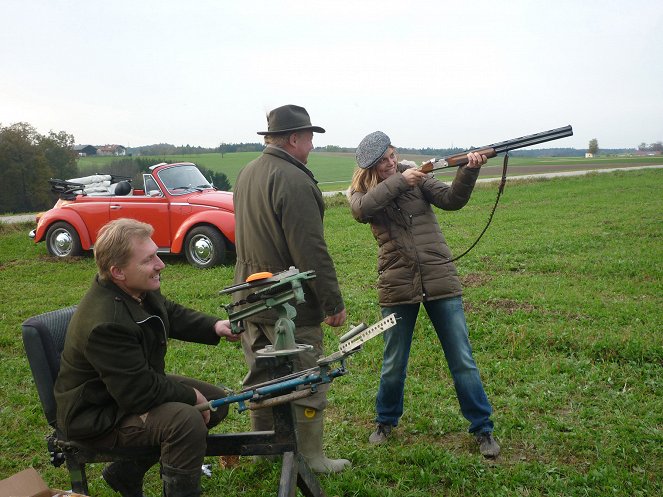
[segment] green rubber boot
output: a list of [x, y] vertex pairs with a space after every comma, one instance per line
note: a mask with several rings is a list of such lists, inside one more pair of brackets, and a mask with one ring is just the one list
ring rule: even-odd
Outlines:
[[145, 497], [143, 493], [143, 481], [145, 473], [149, 470], [149, 468], [158, 462], [158, 460], [152, 460], [143, 459], [131, 461], [119, 461], [108, 464], [102, 471], [102, 477], [111, 488], [123, 497]]
[[201, 475], [201, 470], [189, 471], [184, 471], [164, 465], [162, 465], [161, 472], [163, 487], [163, 497], [201, 497], [200, 479]]
[[[253, 432], [260, 431], [273, 431], [273, 416], [271, 407], [250, 411], [251, 427]], [[261, 461], [275, 462], [280, 457], [276, 455], [258, 455], [253, 457], [253, 461], [257, 463]]]
[[340, 472], [351, 466], [351, 462], [346, 459], [330, 459], [324, 454], [323, 445], [323, 437], [324, 411], [320, 411], [310, 408], [296, 406], [294, 407], [297, 425], [297, 442], [299, 452], [305, 459], [312, 471], [319, 473], [333, 473]]

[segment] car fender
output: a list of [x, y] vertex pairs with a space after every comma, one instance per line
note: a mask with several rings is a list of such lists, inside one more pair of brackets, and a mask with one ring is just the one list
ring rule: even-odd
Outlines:
[[90, 250], [92, 246], [91, 238], [85, 225], [81, 217], [76, 211], [65, 208], [56, 208], [48, 211], [42, 214], [39, 220], [34, 239], [35, 243], [43, 241], [50, 226], [54, 223], [60, 221], [66, 222], [73, 226], [79, 236], [81, 244], [83, 250]]
[[228, 240], [234, 244], [235, 242], [235, 222], [234, 213], [220, 210], [206, 210], [191, 216], [180, 226], [175, 235], [171, 244], [171, 253], [180, 254], [187, 234], [192, 228], [202, 225], [208, 225], [216, 227], [224, 236]]

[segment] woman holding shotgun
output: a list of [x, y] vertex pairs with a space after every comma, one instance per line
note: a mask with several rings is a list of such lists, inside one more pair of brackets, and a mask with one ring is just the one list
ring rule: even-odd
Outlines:
[[450, 369], [462, 414], [470, 423], [469, 431], [476, 437], [481, 454], [492, 459], [498, 456], [500, 448], [493, 436], [492, 408], [486, 396], [470, 345], [461, 296], [462, 289], [451, 254], [431, 206], [447, 210], [459, 210], [468, 202], [481, 167], [488, 158], [475, 152], [468, 153], [468, 164], [459, 168], [455, 178], [450, 186], [406, 164], [398, 163], [395, 149], [385, 133], [377, 131], [365, 136], [356, 150], [357, 165], [348, 194], [353, 215], [358, 222], [369, 223], [378, 245], [378, 292], [383, 317], [395, 312], [399, 323], [384, 333], [384, 355], [379, 388], [376, 401], [376, 428], [369, 438], [371, 444], [385, 443], [402, 415], [406, 373], [412, 339], [419, 308], [423, 305], [436, 331]]

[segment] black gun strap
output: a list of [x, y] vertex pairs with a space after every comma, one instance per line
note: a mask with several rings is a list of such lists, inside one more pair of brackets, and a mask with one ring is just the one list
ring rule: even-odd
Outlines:
[[497, 207], [500, 198], [505, 186], [507, 177], [507, 171], [508, 161], [509, 155], [507, 151], [504, 157], [502, 175], [498, 190], [497, 196], [493, 207], [486, 225], [478, 237], [470, 247], [461, 254], [449, 260], [444, 262], [444, 264], [453, 262], [459, 259], [464, 256], [472, 250], [478, 243], [487, 230], [490, 225]]

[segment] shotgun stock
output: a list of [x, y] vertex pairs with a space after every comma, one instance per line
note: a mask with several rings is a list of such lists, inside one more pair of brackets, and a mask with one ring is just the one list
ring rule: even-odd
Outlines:
[[468, 152], [477, 152], [489, 158], [495, 157], [499, 154], [513, 150], [574, 135], [571, 125], [562, 127], [497, 143], [455, 154], [439, 159], [431, 159], [423, 163], [420, 167], [421, 171], [427, 173], [442, 169], [462, 166], [468, 163], [467, 156]]

